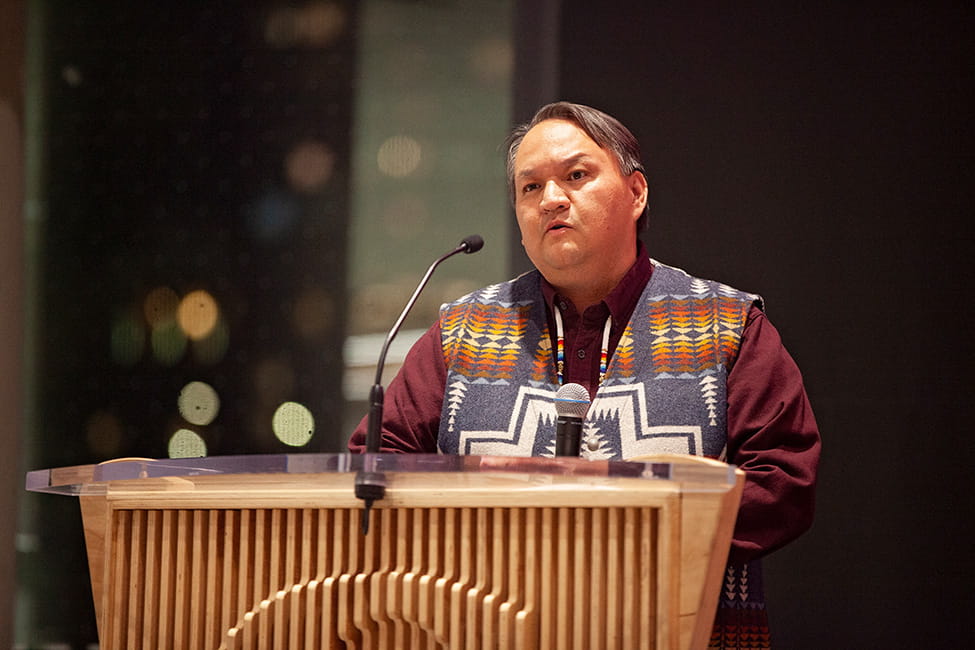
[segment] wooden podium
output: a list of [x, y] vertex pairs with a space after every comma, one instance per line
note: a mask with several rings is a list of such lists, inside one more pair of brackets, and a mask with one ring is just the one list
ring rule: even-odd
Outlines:
[[[647, 458], [644, 462], [614, 462], [562, 459], [419, 455], [297, 454], [166, 460], [127, 459], [96, 465], [36, 471], [27, 475], [27, 489], [80, 496], [102, 650], [164, 649], [479, 648], [703, 648], [707, 645], [743, 482], [743, 472], [721, 463], [688, 457]], [[386, 498], [374, 505], [369, 534], [360, 531], [362, 504], [353, 494], [354, 478], [365, 462], [373, 463], [386, 479]]]

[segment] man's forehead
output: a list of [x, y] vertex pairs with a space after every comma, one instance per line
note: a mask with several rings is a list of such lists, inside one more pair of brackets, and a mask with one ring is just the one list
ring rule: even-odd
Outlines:
[[522, 141], [515, 156], [515, 174], [520, 176], [531, 172], [534, 165], [538, 163], [569, 165], [609, 155], [584, 130], [571, 121], [553, 119], [541, 122], [528, 131]]

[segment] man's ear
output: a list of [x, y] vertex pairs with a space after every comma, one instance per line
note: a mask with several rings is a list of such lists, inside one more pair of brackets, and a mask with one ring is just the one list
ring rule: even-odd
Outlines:
[[648, 183], [646, 177], [642, 171], [637, 170], [632, 173], [628, 179], [630, 188], [634, 198], [634, 207], [639, 208], [637, 211], [638, 216], [644, 212], [648, 199]]

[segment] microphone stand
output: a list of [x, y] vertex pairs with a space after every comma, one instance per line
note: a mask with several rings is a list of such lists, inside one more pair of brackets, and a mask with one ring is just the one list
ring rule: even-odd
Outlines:
[[478, 235], [470, 235], [462, 240], [457, 247], [441, 256], [430, 265], [399, 317], [387, 335], [381, 350], [374, 382], [369, 395], [370, 406], [368, 413], [365, 456], [362, 469], [358, 472], [355, 481], [355, 496], [363, 500], [365, 505], [361, 517], [361, 527], [363, 535], [369, 534], [369, 516], [374, 501], [384, 498], [386, 485], [385, 476], [377, 467], [378, 456], [381, 444], [381, 429], [384, 401], [384, 390], [382, 384], [382, 374], [388, 349], [410, 311], [438, 265], [450, 257], [462, 252], [468, 254], [475, 253], [483, 247], [484, 240]]

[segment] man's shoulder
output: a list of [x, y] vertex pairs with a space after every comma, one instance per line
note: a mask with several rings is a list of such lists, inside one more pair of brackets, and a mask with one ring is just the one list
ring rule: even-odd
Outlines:
[[540, 280], [540, 275], [537, 270], [533, 269], [511, 280], [482, 287], [455, 300], [442, 305], [441, 310], [447, 310], [459, 306], [474, 304], [495, 304], [508, 305], [523, 304], [537, 300], [541, 297]]
[[651, 262], [654, 270], [647, 288], [650, 297], [681, 296], [705, 298], [712, 297], [728, 298], [763, 306], [763, 300], [759, 294], [743, 291], [719, 281], [697, 277], [678, 267], [668, 265], [652, 258]]

